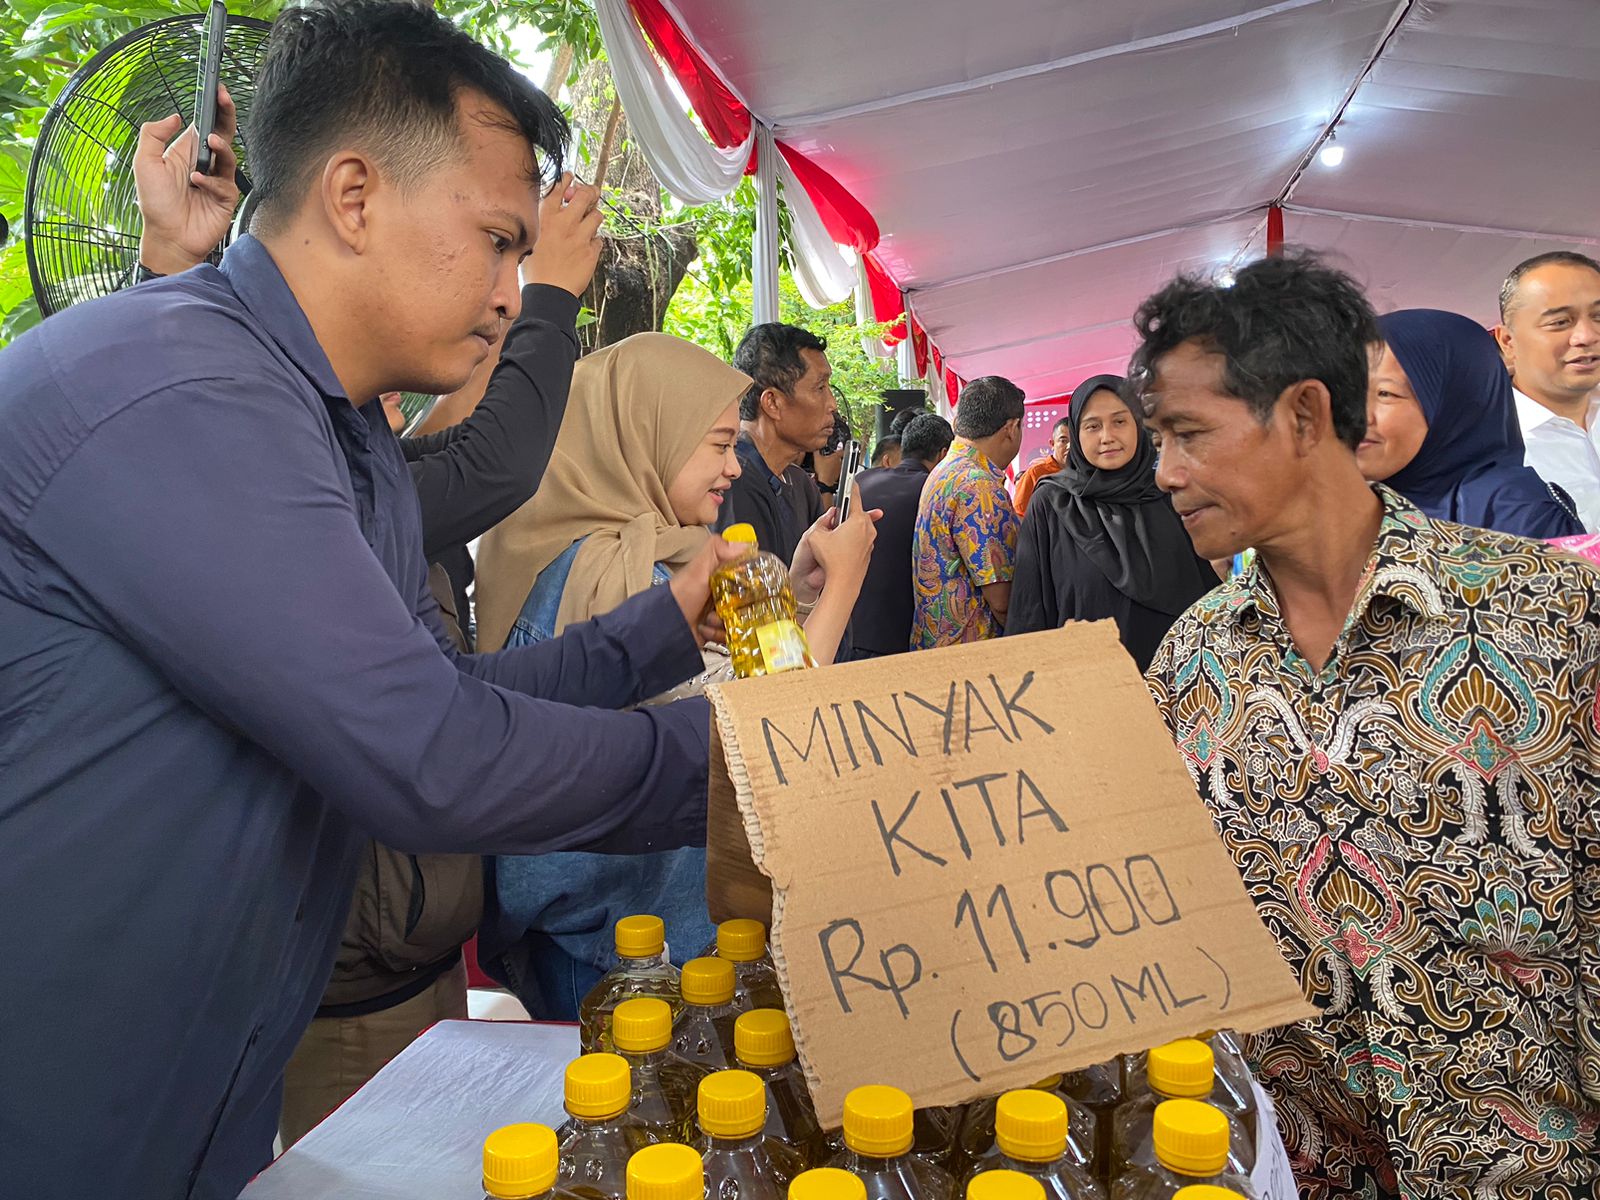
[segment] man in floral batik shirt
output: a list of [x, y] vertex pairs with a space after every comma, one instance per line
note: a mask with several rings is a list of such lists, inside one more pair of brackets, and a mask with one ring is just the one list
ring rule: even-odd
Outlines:
[[1595, 1193], [1600, 1098], [1600, 842], [1595, 825], [1600, 756], [1596, 685], [1600, 669], [1600, 571], [1539, 543], [1427, 519], [1392, 491], [1363, 483], [1353, 452], [1365, 429], [1367, 345], [1379, 340], [1372, 311], [1350, 279], [1294, 254], [1253, 264], [1228, 289], [1180, 278], [1140, 308], [1132, 381], [1163, 444], [1158, 473], [1202, 558], [1223, 559], [1254, 545], [1256, 563], [1179, 618], [1147, 674], [1152, 691], [1255, 904], [1322, 1017], [1247, 1039], [1250, 1060], [1273, 1097], [1304, 1197], [1572, 1200]]

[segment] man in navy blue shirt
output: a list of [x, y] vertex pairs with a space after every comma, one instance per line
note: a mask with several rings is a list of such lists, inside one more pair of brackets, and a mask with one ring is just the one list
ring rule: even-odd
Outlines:
[[259, 202], [254, 228], [223, 260], [59, 313], [0, 354], [0, 913], [0, 1172], [8, 1196], [233, 1197], [270, 1154], [278, 1078], [327, 981], [365, 836], [404, 850], [525, 853], [585, 846], [634, 853], [703, 839], [707, 712], [704, 702], [618, 713], [701, 669], [695, 627], [720, 545], [663, 586], [552, 643], [487, 656], [459, 657], [444, 638], [427, 585], [417, 498], [376, 396], [387, 389], [445, 393], [462, 384], [519, 306], [518, 265], [538, 233], [539, 162], [558, 163], [566, 130], [554, 106], [507, 66], [424, 7], [362, 2], [289, 10], [275, 28], [258, 84], [250, 149]]

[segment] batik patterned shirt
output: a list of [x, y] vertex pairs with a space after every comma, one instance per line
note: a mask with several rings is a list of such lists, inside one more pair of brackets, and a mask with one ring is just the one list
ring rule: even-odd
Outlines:
[[913, 543], [915, 606], [910, 648], [923, 649], [1000, 637], [1004, 628], [982, 595], [982, 587], [1013, 579], [1019, 522], [1005, 484], [1005, 474], [969, 441], [957, 437], [946, 457], [931, 473], [924, 487]]
[[1595, 691], [1600, 667], [1600, 573], [1591, 565], [1532, 541], [1431, 520], [1382, 487], [1385, 517], [1354, 606], [1322, 671], [1294, 650], [1268, 574], [1259, 562], [1191, 608], [1174, 626], [1147, 674], [1153, 694], [1254, 901], [1321, 1018], [1246, 1039], [1251, 1062], [1275, 1102], [1304, 1196], [1573, 1200], [1591, 1195], [1600, 1172], [1600, 976], [1598, 928], [1600, 743]]

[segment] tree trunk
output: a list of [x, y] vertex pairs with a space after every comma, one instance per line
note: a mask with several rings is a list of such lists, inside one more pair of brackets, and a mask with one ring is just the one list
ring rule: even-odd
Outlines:
[[688, 229], [677, 228], [630, 235], [608, 234], [593, 283], [582, 301], [596, 316], [595, 322], [580, 332], [588, 349], [597, 349], [641, 332], [660, 331], [670, 300], [681, 283], [697, 251], [694, 236]]

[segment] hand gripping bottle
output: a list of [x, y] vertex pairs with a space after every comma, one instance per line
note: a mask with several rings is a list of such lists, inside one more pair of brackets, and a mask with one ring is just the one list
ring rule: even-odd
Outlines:
[[1207, 1103], [1181, 1099], [1165, 1101], [1156, 1108], [1153, 1125], [1154, 1166], [1132, 1165], [1112, 1185], [1112, 1200], [1171, 1200], [1184, 1188], [1196, 1185], [1211, 1185], [1233, 1190], [1247, 1200], [1257, 1200], [1248, 1178], [1227, 1172], [1229, 1126], [1226, 1115]]
[[766, 927], [760, 922], [749, 919], [735, 919], [723, 922], [718, 926], [713, 955], [733, 962], [735, 973], [735, 1007], [740, 1013], [762, 1008], [783, 1008], [783, 1000], [775, 967], [768, 951]]
[[823, 1167], [804, 1172], [791, 1182], [787, 1200], [866, 1200], [866, 1188], [860, 1179], [849, 1172], [835, 1168]]
[[767, 1101], [761, 1080], [747, 1071], [729, 1070], [708, 1075], [701, 1081], [698, 1096], [698, 1118], [701, 1135], [693, 1145], [702, 1155], [708, 1194], [721, 1200], [784, 1200], [791, 1181], [805, 1170], [799, 1154], [764, 1134]]
[[657, 1144], [640, 1149], [628, 1162], [626, 1177], [626, 1200], [704, 1200], [703, 1172], [700, 1155], [685, 1144]]
[[571, 1193], [592, 1200], [623, 1200], [626, 1189], [626, 1166], [633, 1153], [649, 1142], [645, 1129], [628, 1112], [632, 1096], [631, 1074], [627, 1062], [616, 1054], [598, 1053], [580, 1057], [568, 1065], [565, 1075], [565, 1108], [570, 1117], [558, 1133], [561, 1186]]
[[677, 1008], [680, 982], [678, 969], [667, 962], [663, 922], [659, 917], [637, 914], [617, 921], [614, 934], [618, 964], [597, 983], [580, 1005], [580, 1041], [584, 1053], [611, 1050], [608, 1027], [612, 1011], [622, 1001], [639, 996], [659, 997]]
[[486, 1200], [542, 1200], [547, 1197], [565, 1197], [571, 1194], [557, 1189], [558, 1165], [557, 1139], [553, 1131], [544, 1125], [528, 1123], [507, 1126], [497, 1130], [485, 1140], [483, 1150], [483, 1187]]
[[736, 675], [741, 678], [776, 674], [816, 666], [798, 619], [798, 610], [786, 567], [776, 556], [758, 549], [754, 528], [747, 524], [736, 524], [723, 531], [724, 540], [749, 547], [740, 557], [719, 567], [709, 579], [713, 604], [727, 631], [727, 642]]
[[[1153, 1118], [1158, 1105], [1170, 1099], [1186, 1099], [1211, 1102], [1214, 1084], [1214, 1062], [1211, 1047], [1196, 1039], [1181, 1039], [1149, 1050], [1147, 1065], [1147, 1092], [1124, 1102], [1114, 1115], [1112, 1144], [1113, 1176], [1133, 1165], [1153, 1165]], [[1254, 1165], [1254, 1146], [1249, 1132], [1235, 1114], [1225, 1112], [1230, 1128], [1228, 1170], [1246, 1177]]]
[[809, 1164], [821, 1162], [826, 1156], [824, 1138], [806, 1083], [798, 1065], [789, 1022], [785, 1013], [778, 1009], [759, 1009], [739, 1016], [735, 1026], [736, 1057], [740, 1067], [750, 1072], [762, 1081], [766, 1091], [766, 1133], [791, 1147]]
[[948, 1173], [912, 1152], [914, 1112], [910, 1097], [901, 1089], [884, 1086], [867, 1086], [854, 1089], [845, 1098], [843, 1131], [845, 1147], [831, 1165], [854, 1172], [865, 1183], [869, 1200], [955, 1200], [955, 1182]]
[[967, 1200], [1046, 1200], [1045, 1190], [1037, 1180], [1013, 1171], [998, 1169], [979, 1173], [969, 1181], [965, 1192]]
[[672, 1032], [672, 1011], [664, 1001], [654, 998], [629, 999], [618, 1005], [612, 1017], [612, 1038], [618, 1053], [631, 1069], [633, 1090], [629, 1111], [644, 1129], [648, 1142], [688, 1142], [693, 1134], [696, 1088], [704, 1071], [672, 1058], [669, 1052]]
[[733, 964], [717, 958], [701, 957], [684, 963], [681, 975], [682, 1007], [674, 1023], [671, 1051], [674, 1058], [707, 1071], [728, 1069], [735, 1065], [734, 1028], [738, 1013], [733, 1004], [735, 977]]
[[1003, 1094], [993, 1108], [994, 1146], [976, 1161], [970, 1177], [975, 1179], [978, 1173], [999, 1170], [1015, 1172], [1034, 1178], [1043, 1186], [1049, 1200], [1105, 1200], [1102, 1188], [1069, 1153], [1069, 1102], [1055, 1093], [1025, 1088]]
[[[1044, 1079], [1028, 1090], [1047, 1093], [1061, 1100], [1067, 1114], [1066, 1159], [1090, 1176], [1094, 1170], [1096, 1145], [1095, 1118], [1088, 1110], [1062, 1091], [1063, 1077], [1058, 1075]], [[963, 1116], [958, 1141], [965, 1172], [969, 1176], [981, 1166], [986, 1170], [991, 1164], [985, 1161], [1000, 1153], [996, 1145], [998, 1096], [971, 1103]]]

